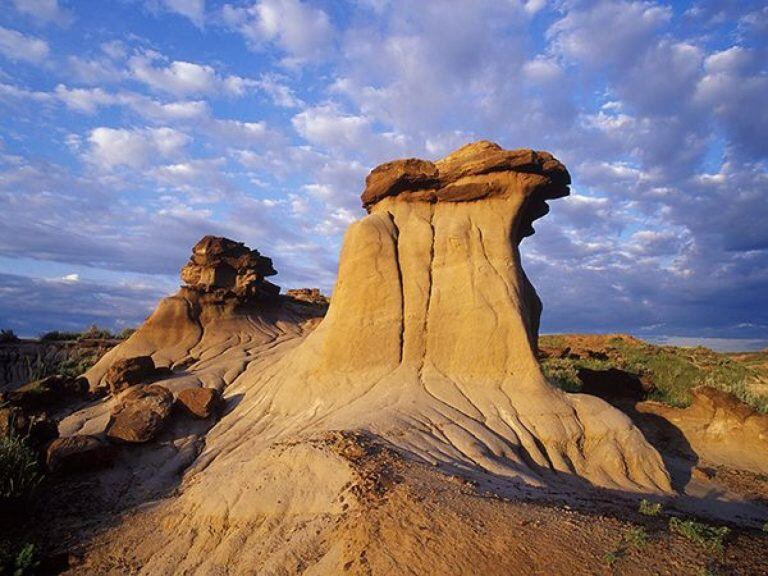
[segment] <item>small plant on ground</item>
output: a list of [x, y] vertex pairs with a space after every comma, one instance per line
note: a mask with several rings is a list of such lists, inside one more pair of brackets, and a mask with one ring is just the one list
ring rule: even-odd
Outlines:
[[40, 473], [36, 455], [23, 439], [15, 435], [0, 438], [0, 508], [27, 499], [43, 478]]
[[16, 556], [13, 575], [18, 576], [31, 575], [35, 574], [40, 563], [37, 556], [37, 551], [35, 545], [31, 543], [28, 543], [23, 546]]
[[639, 550], [645, 547], [648, 543], [648, 535], [644, 527], [640, 526], [635, 526], [628, 531], [624, 539], [629, 546]]
[[620, 547], [606, 553], [603, 558], [606, 563], [610, 566], [612, 566], [621, 558], [626, 555], [625, 550], [621, 547]]
[[578, 376], [577, 368], [572, 361], [565, 359], [554, 358], [544, 360], [541, 365], [544, 376], [548, 379], [550, 383], [568, 392], [577, 392], [581, 389], [582, 385], [581, 381]]
[[683, 536], [692, 542], [713, 551], [720, 552], [723, 550], [724, 542], [731, 530], [726, 526], [716, 527], [690, 519], [683, 519], [672, 517], [669, 521], [669, 526], [671, 531]]
[[652, 502], [646, 499], [641, 499], [638, 510], [641, 514], [654, 517], [659, 515], [662, 511], [662, 507], [661, 503], [656, 502]]
[[768, 521], [767, 521], [763, 524], [762, 529], [762, 530], [764, 533], [768, 533]]

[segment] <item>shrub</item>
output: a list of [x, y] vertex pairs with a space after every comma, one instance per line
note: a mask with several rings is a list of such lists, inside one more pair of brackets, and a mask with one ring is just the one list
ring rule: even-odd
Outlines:
[[117, 333], [117, 338], [123, 340], [127, 339], [135, 333], [136, 329], [134, 328], [124, 328], [118, 335]]
[[568, 392], [577, 392], [581, 389], [582, 384], [579, 378], [576, 365], [568, 359], [554, 358], [544, 360], [541, 364], [542, 371], [545, 377], [554, 385]]
[[65, 341], [76, 340], [80, 338], [81, 334], [76, 332], [68, 332], [55, 330], [53, 331], [47, 332], [41, 335], [40, 338], [41, 341]]
[[14, 343], [19, 341], [18, 337], [13, 330], [6, 329], [2, 329], [0, 332], [0, 343]]
[[40, 473], [36, 454], [26, 443], [24, 439], [16, 435], [0, 438], [0, 506], [10, 505], [25, 500], [37, 486], [42, 478]]
[[669, 521], [670, 530], [683, 536], [692, 542], [713, 551], [722, 552], [724, 541], [730, 532], [729, 528], [724, 526], [718, 527], [711, 526], [691, 519], [683, 519], [672, 517]]
[[113, 339], [114, 335], [107, 329], [101, 328], [95, 324], [93, 324], [84, 332], [79, 336], [78, 340], [89, 339]]
[[646, 499], [641, 499], [638, 510], [642, 514], [648, 516], [657, 516], [661, 513], [662, 509], [661, 503], [657, 503], [651, 502]]

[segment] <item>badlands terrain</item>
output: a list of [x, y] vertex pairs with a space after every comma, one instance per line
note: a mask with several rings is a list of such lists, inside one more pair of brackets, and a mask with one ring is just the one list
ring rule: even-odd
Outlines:
[[369, 173], [361, 200], [368, 214], [347, 230], [331, 301], [312, 290], [281, 291], [267, 279], [276, 273], [269, 258], [235, 241], [207, 236], [198, 243], [181, 273], [183, 288], [161, 302], [147, 321], [126, 340], [97, 344], [79, 358], [97, 360], [82, 376], [63, 374], [24, 384], [26, 372], [9, 358], [33, 358], [47, 372], [61, 354], [61, 346], [39, 358], [22, 344], [6, 344], [5, 405], [0, 410], [0, 426], [5, 435], [26, 434], [47, 470], [28, 498], [2, 501], [6, 571], [83, 574], [681, 574], [768, 574], [768, 428], [765, 357], [651, 346], [627, 336], [538, 336], [542, 304], [522, 267], [519, 245], [549, 208], [547, 202], [569, 194], [567, 168], [545, 151], [505, 150], [489, 142], [475, 142], [436, 162], [408, 158], [384, 164]]

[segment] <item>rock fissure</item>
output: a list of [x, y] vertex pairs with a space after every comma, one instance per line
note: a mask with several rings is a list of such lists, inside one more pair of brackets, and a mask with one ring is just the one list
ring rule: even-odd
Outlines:
[[435, 209], [434, 205], [430, 205], [428, 223], [430, 230], [430, 244], [429, 249], [427, 274], [428, 284], [422, 333], [423, 341], [423, 351], [418, 369], [418, 379], [423, 385], [423, 371], [427, 356], [427, 352], [429, 344], [429, 326], [431, 311], [431, 305], [433, 300], [434, 280], [435, 242], [435, 236], [434, 217]]

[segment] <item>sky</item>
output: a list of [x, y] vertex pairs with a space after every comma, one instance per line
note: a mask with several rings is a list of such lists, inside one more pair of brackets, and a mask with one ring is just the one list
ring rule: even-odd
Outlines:
[[80, 329], [93, 323], [116, 329], [141, 323], [159, 299], [179, 287], [178, 272], [196, 241], [205, 234], [225, 235], [273, 257], [281, 287], [333, 287], [343, 230], [362, 215], [359, 199], [367, 173], [380, 162], [408, 156], [436, 159], [469, 141], [488, 138], [506, 147], [549, 150], [567, 165], [573, 177], [572, 196], [557, 202], [521, 247], [524, 267], [544, 302], [543, 332], [625, 332], [656, 340], [712, 343], [720, 348], [768, 347], [768, 7], [762, 1], [732, 0], [689, 2], [558, 0], [269, 0], [218, 2], [210, 0], [0, 0], [0, 326], [30, 337], [52, 329]]

